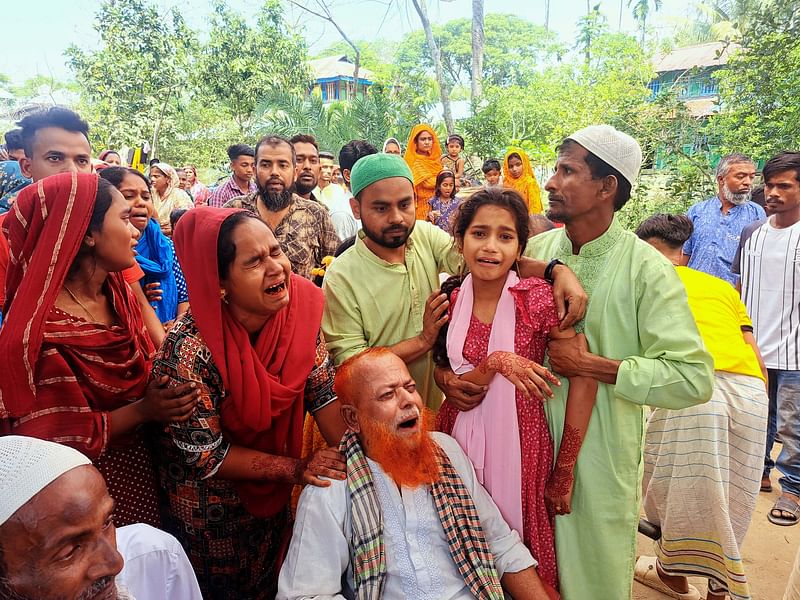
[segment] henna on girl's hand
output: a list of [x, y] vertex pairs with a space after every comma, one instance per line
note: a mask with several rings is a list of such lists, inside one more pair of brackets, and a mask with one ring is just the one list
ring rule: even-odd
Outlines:
[[556, 464], [557, 467], [571, 467], [576, 464], [579, 452], [583, 441], [581, 433], [578, 428], [565, 423], [562, 439]]
[[266, 456], [254, 456], [251, 461], [251, 470], [258, 475], [258, 479], [263, 479], [295, 483], [299, 482], [303, 471], [303, 464], [299, 461], [288, 457]]
[[572, 466], [558, 466], [557, 464], [547, 484], [550, 495], [565, 496], [570, 492], [574, 481], [574, 474]]

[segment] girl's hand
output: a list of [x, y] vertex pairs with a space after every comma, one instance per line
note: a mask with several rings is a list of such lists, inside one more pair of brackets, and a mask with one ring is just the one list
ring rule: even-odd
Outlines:
[[427, 218], [428, 216], [428, 221], [434, 224], [436, 223], [440, 216], [440, 212], [438, 211], [433, 211], [433, 210], [428, 213]]
[[447, 310], [449, 303], [447, 295], [436, 289], [427, 299], [423, 316], [423, 328], [420, 337], [428, 348], [432, 348], [437, 338], [440, 328], [447, 322], [448, 318]]
[[500, 374], [508, 380], [528, 399], [535, 397], [541, 400], [552, 397], [553, 393], [547, 382], [560, 386], [560, 381], [547, 369], [541, 365], [511, 352], [497, 351], [491, 354], [485, 362], [486, 368]]
[[153, 302], [161, 301], [162, 299], [163, 291], [159, 282], [152, 282], [154, 283], [149, 283], [144, 286], [144, 291], [148, 301]]
[[556, 466], [547, 483], [545, 489], [545, 501], [548, 509], [552, 514], [559, 515], [571, 514], [571, 502], [574, 486], [574, 472], [572, 466]]

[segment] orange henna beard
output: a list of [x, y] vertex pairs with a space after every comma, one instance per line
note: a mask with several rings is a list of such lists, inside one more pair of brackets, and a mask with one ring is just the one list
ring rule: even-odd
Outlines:
[[361, 427], [360, 437], [366, 448], [369, 458], [379, 463], [384, 471], [388, 475], [400, 486], [414, 488], [436, 482], [440, 476], [440, 468], [435, 443], [429, 433], [433, 420], [433, 414], [429, 411], [423, 411], [423, 426], [419, 432], [409, 437], [400, 436], [386, 423], [363, 417], [359, 419]]

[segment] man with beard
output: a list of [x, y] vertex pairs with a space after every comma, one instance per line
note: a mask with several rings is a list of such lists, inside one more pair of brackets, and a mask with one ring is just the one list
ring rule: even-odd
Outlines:
[[756, 173], [756, 167], [752, 160], [743, 154], [735, 153], [722, 157], [717, 165], [716, 176], [718, 187], [718, 195], [694, 205], [688, 210], [687, 215], [692, 221], [694, 226], [693, 234], [684, 246], [683, 251], [687, 266], [725, 280], [736, 286], [740, 277], [731, 270], [743, 228], [750, 223], [764, 219], [766, 215], [763, 208], [750, 200], [753, 181]]
[[[452, 237], [431, 223], [416, 220], [412, 171], [401, 157], [392, 154], [378, 153], [359, 158], [348, 175], [344, 160], [340, 154], [346, 181], [349, 177], [353, 197], [349, 200], [354, 216], [362, 222], [354, 245], [336, 258], [327, 270], [323, 284], [326, 300], [321, 327], [330, 353], [336, 365], [371, 346], [385, 346], [406, 362], [427, 407], [437, 410], [443, 399], [434, 379], [434, 367], [430, 352], [441, 328], [448, 318], [446, 295], [440, 292], [440, 273], [457, 273], [461, 265], [461, 255], [454, 249]], [[547, 274], [553, 276], [554, 293], [563, 327], [572, 324], [583, 315], [586, 298], [574, 275], [562, 265], [553, 264]], [[449, 377], [449, 396], [456, 405], [481, 399], [487, 389], [455, 377]], [[520, 258], [519, 265], [523, 277], [544, 277], [547, 265], [544, 261]]]
[[116, 599], [167, 600], [173, 598], [200, 600], [201, 594], [193, 570], [183, 549], [171, 535], [146, 525], [133, 525], [116, 529], [113, 522], [114, 501], [109, 495], [103, 478], [88, 458], [73, 448], [31, 437], [5, 436], [0, 439], [0, 600], [69, 600]]
[[[576, 132], [559, 145], [555, 172], [544, 188], [549, 192], [548, 218], [566, 225], [529, 239], [526, 256], [554, 257], [574, 269], [590, 298], [584, 322], [577, 329], [583, 333], [570, 339], [550, 340], [548, 351], [551, 368], [562, 377], [588, 377], [599, 381], [597, 397], [586, 435], [576, 461], [572, 514], [555, 518], [556, 554], [563, 600], [605, 599], [624, 600], [631, 597], [641, 490], [645, 416], [644, 405], [676, 410], [708, 401], [713, 391], [713, 360], [706, 351], [689, 308], [685, 289], [672, 264], [653, 248], [624, 229], [615, 215], [627, 202], [641, 165], [641, 149], [635, 139], [607, 125], [594, 125]], [[569, 384], [564, 379], [544, 407], [557, 455], [562, 444]], [[563, 438], [566, 452], [577, 452], [568, 435]]]
[[304, 199], [319, 202], [319, 197], [313, 193], [320, 179], [320, 158], [318, 145], [314, 136], [306, 134], [298, 134], [289, 139], [294, 148], [296, 160], [294, 179], [295, 193]]
[[294, 192], [296, 161], [295, 148], [290, 141], [279, 136], [269, 135], [260, 139], [255, 150], [257, 192], [235, 198], [226, 203], [225, 208], [243, 208], [260, 217], [271, 229], [291, 263], [293, 272], [308, 279], [312, 278], [311, 271], [322, 265], [323, 258], [333, 255], [340, 242], [327, 210], [316, 201], [304, 199]]
[[557, 598], [556, 592], [546, 589], [535, 570], [536, 563], [515, 532], [508, 527], [490, 496], [477, 481], [474, 468], [455, 440], [444, 434], [426, 431], [422, 401], [405, 363], [385, 348], [375, 347], [350, 358], [340, 366], [334, 386], [342, 405], [342, 415], [349, 428], [339, 447], [347, 462], [347, 478], [324, 488], [306, 488], [301, 495], [291, 544], [279, 578], [278, 600], [297, 600], [309, 598], [388, 600], [409, 598], [502, 599], [505, 590], [518, 600]]

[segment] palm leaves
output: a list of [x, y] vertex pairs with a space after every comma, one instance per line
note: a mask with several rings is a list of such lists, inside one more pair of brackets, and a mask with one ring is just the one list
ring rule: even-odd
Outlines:
[[354, 139], [365, 139], [377, 147], [381, 146], [396, 124], [396, 109], [386, 93], [378, 89], [372, 89], [366, 94], [353, 99], [349, 102], [334, 102], [326, 105], [318, 94], [301, 95], [279, 91], [269, 93], [258, 105], [252, 133], [259, 136], [271, 133], [288, 137], [300, 133], [315, 135], [321, 150], [336, 152], [347, 142]]
[[[651, 0], [628, 0], [627, 5], [629, 8], [633, 7], [632, 13], [635, 20], [639, 23], [641, 36], [640, 43], [644, 45], [647, 21], [650, 11]], [[662, 4], [662, 0], [652, 0], [653, 10], [656, 12], [661, 9]]]

